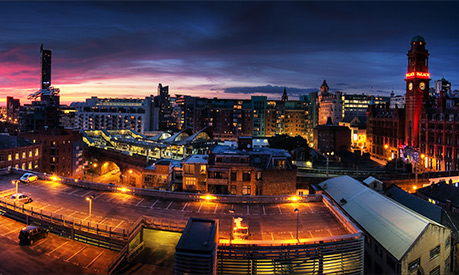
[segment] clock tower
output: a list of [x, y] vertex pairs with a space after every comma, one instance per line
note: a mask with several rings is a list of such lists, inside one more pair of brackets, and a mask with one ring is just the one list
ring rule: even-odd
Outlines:
[[419, 147], [420, 121], [421, 112], [429, 97], [429, 87], [430, 75], [428, 71], [428, 58], [429, 54], [425, 47], [426, 41], [422, 36], [418, 35], [411, 39], [411, 49], [407, 52], [408, 60], [408, 66], [405, 80], [406, 82], [406, 106], [405, 129], [405, 145], [417, 148]]

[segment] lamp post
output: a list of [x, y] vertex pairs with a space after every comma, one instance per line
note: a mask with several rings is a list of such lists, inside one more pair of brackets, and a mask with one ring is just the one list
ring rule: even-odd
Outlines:
[[297, 208], [296, 207], [294, 211], [296, 212], [297, 216], [297, 222], [296, 233], [296, 237], [298, 244], [299, 242], [299, 238], [298, 234], [299, 228], [299, 209]]
[[[233, 236], [234, 219], [234, 215], [232, 215], [231, 229], [230, 234], [229, 244], [231, 245], [231, 243]], [[232, 207], [229, 211], [229, 213], [234, 214], [235, 211]]]
[[85, 198], [87, 199], [85, 200], [89, 201], [89, 216], [91, 219], [91, 215], [92, 213], [91, 214], [92, 206], [92, 201], [95, 197], [95, 195], [92, 195]]
[[18, 184], [19, 180], [13, 180], [12, 183], [13, 184], [17, 185], [16, 186], [16, 192], [15, 195], [16, 193], [15, 199], [17, 202], [18, 198]]

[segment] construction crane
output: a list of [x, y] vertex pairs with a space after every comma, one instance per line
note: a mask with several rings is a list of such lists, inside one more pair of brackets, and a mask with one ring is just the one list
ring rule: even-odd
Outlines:
[[60, 90], [59, 88], [55, 88], [51, 86], [46, 89], [41, 89], [34, 93], [28, 95], [27, 99], [30, 100], [35, 100], [40, 97], [45, 96], [58, 96], [60, 92]]

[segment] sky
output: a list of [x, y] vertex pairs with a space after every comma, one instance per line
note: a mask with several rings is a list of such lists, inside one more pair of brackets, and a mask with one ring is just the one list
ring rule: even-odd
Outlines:
[[285, 87], [290, 99], [318, 90], [323, 81], [327, 81], [331, 91], [388, 96], [393, 91], [397, 94], [404, 94], [408, 52], [411, 38], [417, 35], [423, 36], [430, 54], [429, 67], [433, 87], [434, 81], [445, 77], [455, 90], [459, 81], [459, 29], [457, 25], [459, 2], [375, 1], [299, 1], [285, 2], [267, 1], [237, 2], [207, 1], [203, 2], [185, 1], [115, 1], [76, 1], [24, 2], [0, 2], [0, 105], [5, 105], [7, 95], [20, 98], [22, 104], [30, 103], [26, 96], [40, 89], [40, 45], [52, 50], [52, 86], [60, 89], [61, 103], [67, 104], [94, 96], [102, 97], [144, 97], [156, 94], [158, 83], [169, 87], [170, 95], [185, 94], [194, 96], [226, 98], [249, 98], [253, 95], [263, 95], [279, 100]]

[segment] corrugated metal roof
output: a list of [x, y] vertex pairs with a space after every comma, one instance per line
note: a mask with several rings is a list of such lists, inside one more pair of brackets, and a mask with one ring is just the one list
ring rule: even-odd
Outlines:
[[369, 188], [360, 182], [348, 176], [343, 176], [326, 180], [319, 185], [331, 196], [335, 202], [340, 203], [342, 208], [366, 231], [390, 253], [399, 261], [415, 242], [429, 224], [434, 224], [443, 227], [439, 224], [407, 208]]

